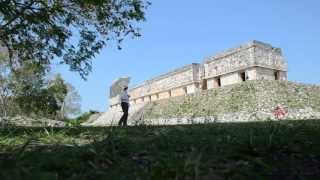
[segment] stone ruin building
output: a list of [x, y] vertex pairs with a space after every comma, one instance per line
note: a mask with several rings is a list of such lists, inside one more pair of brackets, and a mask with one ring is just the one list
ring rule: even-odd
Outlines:
[[[131, 97], [130, 104], [134, 106], [163, 99], [167, 99], [172, 97], [183, 96], [205, 90], [207, 90], [251, 80], [287, 80], [287, 63], [283, 56], [280, 48], [275, 48], [269, 44], [257, 41], [253, 41], [226, 51], [211, 57], [205, 58], [202, 64], [197, 63], [193, 63], [146, 81], [139, 85], [129, 89], [129, 93]], [[110, 110], [120, 109], [119, 97], [113, 93], [111, 94], [109, 101]]]

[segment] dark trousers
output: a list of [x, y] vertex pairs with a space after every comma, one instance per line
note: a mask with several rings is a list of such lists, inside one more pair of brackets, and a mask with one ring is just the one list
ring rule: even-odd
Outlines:
[[122, 126], [127, 126], [128, 112], [129, 108], [129, 104], [125, 102], [122, 102], [121, 105], [123, 112], [123, 114], [118, 124], [119, 126], [124, 125]]

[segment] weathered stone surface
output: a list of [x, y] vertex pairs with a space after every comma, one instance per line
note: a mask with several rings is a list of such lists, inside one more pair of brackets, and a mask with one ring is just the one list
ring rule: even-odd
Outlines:
[[279, 103], [287, 109], [286, 119], [315, 119], [320, 118], [320, 86], [295, 83], [284, 81], [250, 81], [239, 84], [229, 86], [200, 93], [190, 96], [160, 101], [155, 103], [151, 111], [145, 112], [145, 119], [166, 119], [179, 118], [186, 119], [186, 117], [215, 117], [215, 122], [224, 122], [233, 121], [231, 122], [244, 121], [275, 119], [274, 114], [274, 109]]
[[[288, 97], [283, 98], [283, 93], [280, 99], [264, 98], [263, 90], [268, 89], [266, 97], [271, 94], [275, 97], [280, 98], [275, 94], [283, 91], [273, 92], [277, 88], [273, 87], [272, 84], [286, 82], [287, 78], [287, 63], [282, 54], [281, 49], [272, 47], [271, 45], [257, 41], [251, 41], [240, 46], [226, 51], [214, 56], [206, 58], [202, 64], [195, 63], [175, 70], [147, 81], [135, 87], [129, 89], [131, 109], [131, 113], [136, 114], [141, 111], [148, 114], [143, 116], [148, 119], [164, 119], [172, 119], [176, 122], [175, 118], [182, 118], [181, 123], [188, 122], [182, 119], [190, 116], [196, 118], [209, 117], [213, 115], [215, 121], [246, 121], [251, 118], [252, 113], [264, 119], [272, 119], [272, 113], [269, 108], [274, 108], [276, 102], [288, 103]], [[121, 114], [121, 109], [118, 98], [114, 97], [109, 99], [110, 109], [97, 120], [100, 124], [109, 124], [111, 116], [115, 114]], [[304, 111], [305, 107], [291, 107], [290, 112], [299, 109]], [[288, 114], [288, 119], [292, 114], [292, 117], [301, 117], [293, 112]], [[146, 105], [153, 107], [152, 110], [145, 110]], [[318, 110], [310, 112], [313, 115], [317, 115]], [[182, 104], [174, 104], [180, 100], [182, 100]], [[266, 82], [263, 80], [269, 80], [267, 84], [261, 85]], [[273, 106], [269, 107], [265, 106], [264, 103]], [[253, 81], [261, 81], [260, 84]], [[208, 92], [214, 92], [214, 94], [208, 94]], [[302, 101], [296, 98], [296, 102]], [[287, 89], [287, 86], [282, 89]], [[307, 104], [306, 107], [311, 107]], [[269, 89], [271, 87], [275, 89]], [[213, 91], [207, 91], [208, 89]], [[236, 86], [232, 85], [239, 84]]]
[[19, 116], [15, 116], [17, 117], [0, 117], [0, 124], [4, 126], [7, 125], [21, 126], [36, 127], [64, 127], [65, 125], [65, 123], [61, 121], [58, 121], [45, 118], [39, 118], [35, 119], [27, 117]]
[[[283, 81], [275, 81], [261, 80], [259, 81], [250, 81], [223, 87], [221, 88], [204, 91], [194, 94], [156, 101], [133, 106], [130, 118], [128, 122], [132, 125], [139, 124], [143, 124], [160, 125], [200, 123], [225, 122], [240, 122], [270, 120], [276, 120], [274, 114], [275, 107], [280, 104], [286, 108], [287, 112], [285, 119], [297, 120], [308, 119], [320, 119], [320, 86]], [[105, 115], [99, 119], [99, 123], [94, 123], [91, 125], [108, 125], [112, 124], [111, 118], [116, 116], [109, 110]], [[114, 120], [117, 122], [121, 115], [121, 110], [119, 107], [117, 110], [118, 115]]]
[[287, 64], [286, 60], [282, 57], [281, 49], [272, 47], [271, 45], [261, 42], [257, 41], [253, 41], [242, 45], [236, 48], [231, 49], [217, 55], [207, 58], [204, 63], [205, 78], [210, 78], [238, 71], [245, 70], [251, 67], [261, 67], [269, 69], [274, 69], [286, 72], [287, 70]]
[[[175, 70], [147, 81], [129, 90], [129, 94], [131, 95], [131, 105], [153, 101], [155, 101], [163, 99], [195, 93], [207, 89], [212, 89], [250, 80], [286, 80], [287, 76], [287, 63], [283, 57], [281, 51], [281, 49], [272, 47], [271, 45], [257, 41], [253, 41], [214, 56], [206, 58], [202, 64], [194, 63]], [[120, 105], [117, 98], [111, 96], [109, 103], [111, 108], [115, 108]]]
[[143, 96], [157, 94], [165, 92], [181, 86], [186, 86], [195, 83], [199, 83], [199, 79], [198, 75], [200, 64], [198, 64], [194, 63], [194, 64], [189, 65], [160, 76], [150, 80], [146, 81], [141, 85], [134, 87], [130, 89], [130, 95], [131, 95], [133, 99]]

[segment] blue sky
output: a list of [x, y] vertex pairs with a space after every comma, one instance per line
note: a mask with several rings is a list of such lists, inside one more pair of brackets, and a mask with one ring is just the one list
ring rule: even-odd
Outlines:
[[142, 37], [133, 39], [129, 37], [123, 42], [122, 50], [117, 50], [115, 46], [106, 47], [93, 61], [93, 71], [89, 76], [87, 81], [83, 81], [77, 73], [69, 72], [65, 66], [54, 67], [54, 73], [61, 73], [65, 79], [76, 87], [82, 98], [82, 111], [95, 110], [106, 111], [107, 105], [109, 87], [113, 80], [121, 76], [127, 75], [131, 77], [131, 85], [137, 84], [141, 82], [184, 65], [194, 62], [202, 62], [204, 58], [216, 54], [223, 50], [234, 47], [251, 40], [257, 40], [269, 43], [276, 47], [281, 47], [289, 65], [288, 77], [290, 81], [320, 84], [320, 22], [320, 0], [315, 0], [219, 0], [154, 0], [146, 13], [147, 21], [140, 24]]

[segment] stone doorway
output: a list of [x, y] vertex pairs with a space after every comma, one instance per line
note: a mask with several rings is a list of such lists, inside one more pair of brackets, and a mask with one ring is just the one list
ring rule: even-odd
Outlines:
[[280, 78], [279, 79], [280, 76], [280, 72], [279, 71], [275, 71], [274, 74], [275, 80], [279, 80]]
[[202, 90], [207, 90], [208, 89], [207, 80], [208, 79], [204, 79], [202, 82]]
[[217, 87], [221, 87], [221, 79], [222, 78], [218, 77], [215, 79], [215, 83]]
[[247, 80], [246, 72], [241, 72], [240, 75], [241, 81], [243, 82]]

